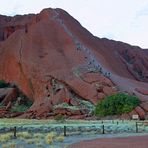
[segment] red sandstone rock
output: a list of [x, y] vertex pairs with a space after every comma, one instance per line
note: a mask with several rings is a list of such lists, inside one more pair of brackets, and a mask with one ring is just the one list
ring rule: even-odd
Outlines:
[[129, 114], [124, 114], [122, 115], [121, 115], [120, 119], [124, 119], [129, 120], [130, 118]]
[[79, 102], [74, 99], [70, 99], [70, 104], [74, 106], [79, 106], [80, 105]]
[[5, 108], [1, 108], [0, 111], [0, 118], [5, 117], [5, 116], [8, 112]]
[[144, 102], [140, 104], [141, 108], [146, 112], [148, 112], [148, 102]]
[[11, 101], [10, 100], [6, 107], [6, 110], [9, 110], [10, 109], [12, 105]]
[[17, 117], [23, 114], [22, 112], [18, 112], [16, 113], [11, 113], [10, 116], [12, 118]]
[[75, 119], [73, 120], [84, 119], [85, 117], [85, 115], [75, 115], [68, 118], [71, 119]]
[[[95, 37], [85, 29], [74, 19], [67, 13], [60, 9], [46, 9], [36, 15], [32, 14], [33, 15], [18, 16], [12, 17], [0, 16], [0, 60], [1, 58], [0, 67], [0, 79], [3, 79], [8, 82], [12, 82], [16, 84], [22, 92], [26, 94], [34, 103], [30, 110], [34, 113], [27, 113], [23, 116], [32, 118], [46, 116], [51, 112], [54, 105], [65, 102], [73, 105], [77, 105], [77, 101], [65, 100], [67, 98], [77, 97], [80, 101], [83, 100], [91, 102], [92, 104], [96, 104], [101, 99], [110, 94], [117, 92], [114, 88], [117, 86], [119, 90], [134, 93], [142, 100], [147, 100], [147, 96], [139, 94], [136, 88], [148, 88], [148, 78], [147, 74], [148, 60], [148, 52], [140, 48], [123, 43], [105, 39], [102, 39]], [[13, 92], [11, 95], [5, 97], [3, 102], [6, 104], [14, 98], [16, 93]], [[73, 114], [68, 111], [69, 115]], [[67, 115], [67, 111], [63, 111]]]
[[145, 119], [145, 114], [144, 110], [140, 107], [139, 106], [135, 108], [135, 110], [139, 116], [141, 120], [142, 119]]
[[81, 115], [82, 114], [80, 110], [67, 109], [67, 111], [68, 111], [73, 115]]
[[16, 98], [18, 94], [18, 92], [16, 88], [13, 88], [9, 89], [9, 91], [7, 95], [5, 97], [2, 102], [2, 104], [6, 105], [10, 102], [16, 99]]
[[12, 88], [0, 88], [0, 103], [5, 97], [6, 96], [12, 91]]
[[58, 114], [62, 115], [66, 115], [71, 116], [73, 114], [71, 112], [64, 108], [59, 108], [54, 111], [55, 115], [60, 115]]
[[64, 90], [60, 90], [60, 91], [56, 93], [58, 94], [56, 94], [51, 98], [52, 100], [52, 104], [55, 105], [63, 103], [63, 101], [66, 97]]
[[108, 96], [108, 95], [112, 95], [114, 92], [112, 88], [107, 86], [106, 85], [103, 89], [104, 94]]
[[104, 93], [98, 93], [98, 99], [100, 100], [104, 99], [105, 95]]
[[129, 115], [132, 120], [133, 115], [137, 115], [137, 112], [134, 110], [130, 112]]
[[148, 90], [144, 89], [138, 89], [138, 88], [135, 90], [144, 95], [148, 95]]

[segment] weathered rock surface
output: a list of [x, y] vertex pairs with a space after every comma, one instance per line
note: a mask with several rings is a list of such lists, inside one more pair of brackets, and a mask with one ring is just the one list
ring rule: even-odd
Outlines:
[[2, 102], [2, 104], [6, 105], [10, 104], [8, 103], [11, 102], [16, 99], [17, 95], [18, 97], [18, 92], [16, 88], [8, 88], [9, 91], [5, 97]]
[[140, 107], [139, 106], [135, 108], [135, 110], [139, 116], [141, 120], [142, 119], [145, 119], [145, 114], [144, 110]]
[[0, 16], [0, 79], [3, 79], [8, 82], [16, 84], [22, 92], [26, 94], [34, 103], [28, 112], [22, 116], [28, 118], [47, 117], [49, 113], [53, 112], [54, 105], [55, 106], [66, 102], [69, 106], [78, 107], [80, 111], [74, 111], [62, 109], [63, 110], [57, 109], [57, 113], [64, 112], [70, 116], [80, 114], [85, 114], [82, 110], [84, 107], [88, 110], [100, 100], [106, 96], [117, 92], [118, 90], [133, 93], [139, 97], [140, 97], [141, 101], [148, 102], [148, 95], [137, 90], [148, 88], [148, 52], [138, 47], [132, 46], [124, 43], [95, 37], [84, 28], [77, 21], [64, 11], [60, 9], [45, 9], [40, 13], [35, 15], [33, 14], [21, 16], [10, 17], [4, 16]]
[[11, 101], [17, 97], [18, 93], [18, 92], [16, 88], [0, 88], [0, 102], [5, 105], [6, 105]]
[[148, 89], [136, 89], [138, 92], [144, 95], [148, 95]]

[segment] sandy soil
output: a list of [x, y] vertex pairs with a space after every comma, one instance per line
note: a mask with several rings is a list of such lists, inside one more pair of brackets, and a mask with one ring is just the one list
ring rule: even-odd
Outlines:
[[73, 144], [67, 148], [148, 148], [148, 136], [136, 136], [138, 137], [133, 137], [117, 138], [113, 138], [99, 139], [87, 141], [83, 141], [79, 143]]

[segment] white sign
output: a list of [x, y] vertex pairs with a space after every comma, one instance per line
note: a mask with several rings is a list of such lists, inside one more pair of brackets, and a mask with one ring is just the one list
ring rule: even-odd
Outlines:
[[139, 119], [139, 115], [132, 115], [132, 119], [134, 120], [138, 120]]

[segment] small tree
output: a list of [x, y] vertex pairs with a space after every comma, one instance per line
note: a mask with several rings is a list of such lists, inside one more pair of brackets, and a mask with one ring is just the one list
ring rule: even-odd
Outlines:
[[8, 87], [8, 82], [7, 84], [4, 80], [0, 80], [0, 88], [3, 88]]
[[138, 97], [135, 96], [122, 93], [117, 93], [119, 94], [115, 94], [107, 97], [103, 100], [99, 102], [98, 103], [96, 106], [94, 113], [95, 115], [100, 116], [115, 115], [119, 115], [130, 112], [137, 106], [138, 106], [140, 102], [138, 98]]
[[54, 118], [56, 122], [63, 123], [66, 121], [64, 116], [60, 114], [56, 115], [58, 116], [54, 116], [56, 117]]

